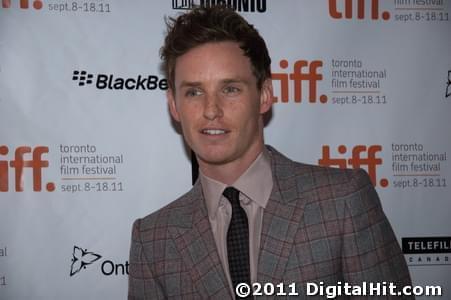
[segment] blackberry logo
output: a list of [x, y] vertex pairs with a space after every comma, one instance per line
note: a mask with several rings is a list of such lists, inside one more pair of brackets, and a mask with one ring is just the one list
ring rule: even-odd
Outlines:
[[76, 246], [74, 246], [72, 256], [72, 263], [71, 265], [70, 276], [72, 276], [76, 274], [82, 270], [82, 269], [86, 269], [87, 266], [93, 263], [101, 258], [101, 255], [92, 252], [88, 252], [87, 249], [83, 250], [83, 249]]
[[155, 75], [139, 75], [135, 77], [131, 77], [127, 78], [119, 77], [113, 74], [96, 74], [98, 75], [91, 74], [84, 70], [83, 71], [73, 70], [72, 80], [78, 82], [78, 86], [83, 86], [93, 84], [95, 80], [95, 85], [97, 89], [122, 90], [157, 90], [155, 89], [164, 90], [168, 90], [168, 85], [167, 80], [163, 78], [161, 79]]
[[195, 0], [173, 0], [172, 5], [173, 9], [180, 10], [188, 10], [194, 8], [195, 6], [208, 7], [219, 5], [225, 5], [230, 8], [236, 11], [243, 12], [257, 12], [261, 13], [266, 12], [266, 0]]
[[73, 70], [73, 75], [72, 80], [76, 81], [80, 81], [78, 83], [79, 86], [83, 86], [86, 84], [92, 84], [92, 82], [93, 74], [89, 74], [85, 71], [79, 71], [75, 70], [74, 72]]

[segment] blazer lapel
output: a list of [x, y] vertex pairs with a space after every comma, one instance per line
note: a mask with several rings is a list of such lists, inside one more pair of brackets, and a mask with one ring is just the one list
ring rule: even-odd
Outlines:
[[257, 278], [258, 282], [270, 282], [281, 281], [291, 252], [293, 247], [295, 234], [298, 228], [303, 215], [305, 203], [298, 193], [298, 174], [295, 174], [293, 162], [279, 153], [271, 147], [267, 147], [271, 156], [273, 177], [273, 189], [267, 205], [264, 211], [258, 267], [258, 273]]
[[190, 193], [192, 201], [187, 207], [186, 216], [180, 218], [179, 226], [174, 229], [172, 233], [176, 246], [190, 272], [194, 285], [202, 298], [225, 297], [225, 299], [232, 298], [230, 291], [218, 253], [209, 221], [207, 210], [201, 187], [200, 180], [198, 180]]

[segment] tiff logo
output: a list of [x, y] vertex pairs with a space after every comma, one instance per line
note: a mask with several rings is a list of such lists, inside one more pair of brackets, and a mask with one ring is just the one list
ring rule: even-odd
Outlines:
[[[382, 159], [375, 155], [382, 150], [382, 146], [378, 145], [372, 145], [368, 147], [364, 145], [357, 145], [352, 148], [352, 153], [350, 159], [342, 158], [331, 158], [330, 151], [330, 147], [327, 145], [323, 145], [322, 150], [322, 158], [318, 160], [318, 164], [323, 166], [332, 167], [347, 168], [348, 166], [355, 169], [361, 168], [366, 165], [367, 171], [372, 182], [375, 187], [377, 184], [377, 167], [383, 163]], [[348, 149], [345, 145], [341, 145], [337, 147], [338, 154], [346, 154]], [[379, 181], [380, 187], [387, 187], [389, 183], [387, 179], [384, 178]], [[365, 157], [362, 156], [364, 153]]]
[[[299, 60], [294, 63], [293, 72], [289, 73], [288, 72], [278, 73], [272, 73], [272, 79], [280, 82], [280, 99], [282, 103], [287, 103], [290, 98], [290, 82], [292, 82], [294, 92], [293, 94], [294, 102], [299, 103], [302, 101], [303, 91], [303, 82], [307, 82], [308, 94], [308, 99], [310, 103], [316, 103], [317, 99], [317, 82], [323, 80], [323, 75], [318, 72], [318, 69], [323, 66], [323, 62], [319, 60], [311, 61], [311, 62], [304, 60]], [[279, 62], [280, 69], [286, 70], [289, 66], [289, 62], [284, 59]], [[318, 100], [322, 103], [327, 103], [328, 99], [327, 95], [320, 95]], [[279, 97], [274, 97], [275, 102], [279, 102]]]
[[[44, 146], [38, 146], [33, 149], [27, 146], [21, 146], [15, 149], [14, 159], [10, 161], [4, 160], [0, 160], [0, 192], [9, 192], [9, 166], [15, 170], [15, 192], [22, 192], [24, 189], [24, 168], [32, 168], [33, 187], [33, 191], [38, 192], [42, 191], [42, 169], [49, 167], [49, 162], [46, 160], [42, 160], [42, 155], [49, 152], [49, 148]], [[3, 144], [0, 148], [0, 155], [7, 155], [9, 152], [9, 148]], [[50, 192], [55, 191], [55, 185], [52, 181], [46, 184], [46, 190]], [[24, 155], [31, 152], [31, 160], [24, 160]]]
[[76, 81], [80, 81], [78, 83], [79, 86], [83, 86], [86, 84], [91, 84], [93, 83], [92, 78], [94, 77], [93, 74], [89, 74], [85, 71], [79, 71], [75, 70], [74, 72], [73, 70], [73, 75], [72, 80]]
[[[43, 1], [39, 0], [35, 0], [32, 5], [34, 9], [39, 10], [43, 7]], [[29, 7], [29, 1], [27, 0], [20, 0], [19, 3], [19, 7], [22, 9], [28, 9]], [[2, 8], [11, 8], [11, 0], [2, 0]]]
[[177, 9], [186, 10], [194, 8], [195, 6], [206, 7], [211, 7], [217, 5], [223, 5], [227, 7], [236, 11], [243, 12], [258, 12], [262, 13], [266, 11], [266, 0], [200, 0], [196, 1], [192, 0], [172, 0], [172, 5], [173, 9]]
[[[329, 13], [332, 18], [337, 19], [343, 19], [343, 3], [344, 5], [344, 19], [351, 19], [355, 18], [354, 12], [356, 8], [357, 14], [357, 19], [365, 19], [366, 17], [365, 13], [367, 8], [368, 2], [370, 2], [369, 12], [372, 20], [378, 20], [380, 16], [379, 13], [379, 0], [329, 0]], [[381, 13], [382, 20], [390, 20], [390, 13], [386, 11]], [[337, 2], [341, 3], [341, 9], [338, 8], [338, 4]]]

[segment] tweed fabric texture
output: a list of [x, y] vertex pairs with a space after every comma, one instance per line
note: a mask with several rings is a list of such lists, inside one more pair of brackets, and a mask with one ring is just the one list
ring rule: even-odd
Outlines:
[[[298, 295], [291, 299], [307, 299], [306, 284], [310, 282], [326, 285], [335, 285], [339, 282], [346, 282], [352, 285], [360, 285], [364, 282], [392, 282], [399, 287], [412, 284], [405, 260], [393, 231], [382, 209], [381, 203], [367, 174], [362, 170], [346, 170], [314, 166], [293, 162], [268, 145], [274, 181], [273, 190], [264, 212], [257, 278], [258, 283], [287, 284], [296, 283]], [[133, 226], [129, 265], [129, 299], [233, 299], [215, 244], [199, 180], [188, 193], [161, 209], [141, 219], [136, 220]], [[370, 299], [414, 299], [414, 297], [404, 297], [384, 296]], [[324, 299], [320, 296], [309, 296], [308, 299]], [[366, 299], [366, 297], [354, 297], [351, 299]], [[335, 299], [348, 299], [344, 295]], [[287, 296], [276, 299], [291, 298]]]

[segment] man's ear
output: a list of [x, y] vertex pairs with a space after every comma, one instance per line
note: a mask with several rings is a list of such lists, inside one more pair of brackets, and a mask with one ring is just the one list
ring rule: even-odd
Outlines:
[[173, 90], [169, 88], [166, 93], [166, 96], [170, 112], [172, 117], [178, 122], [180, 122], [180, 118], [177, 109], [175, 99], [175, 95]]
[[262, 87], [260, 93], [260, 114], [263, 114], [270, 110], [270, 109], [272, 105], [274, 96], [273, 95], [273, 91], [272, 80], [269, 78], [263, 82]]

